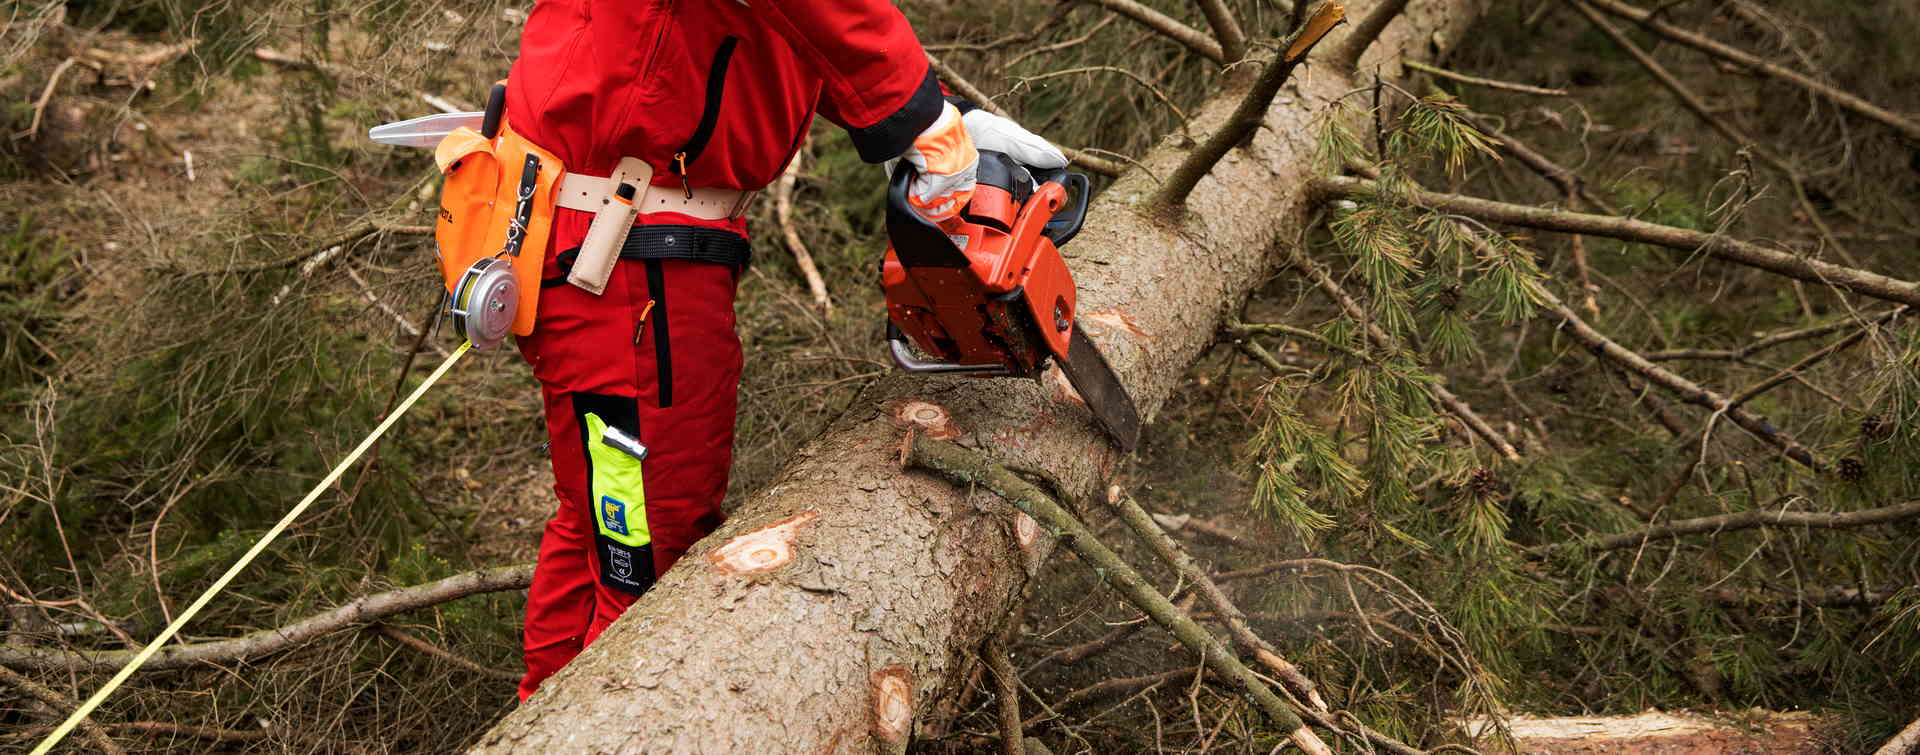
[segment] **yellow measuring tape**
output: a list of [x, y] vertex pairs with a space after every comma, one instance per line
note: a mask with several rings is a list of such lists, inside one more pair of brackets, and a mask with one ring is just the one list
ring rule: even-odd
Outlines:
[[45, 755], [155, 653], [170, 640], [218, 593], [222, 590], [256, 557], [331, 486], [433, 385], [471, 348], [471, 342], [464, 342], [403, 401], [343, 460], [234, 564], [97, 692], [90, 697], [32, 751], [32, 755]]

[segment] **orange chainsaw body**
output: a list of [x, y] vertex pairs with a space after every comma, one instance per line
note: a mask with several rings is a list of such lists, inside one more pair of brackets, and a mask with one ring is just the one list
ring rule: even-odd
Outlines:
[[[936, 226], [916, 216], [905, 217], [889, 204], [889, 244], [881, 269], [889, 321], [923, 352], [945, 362], [941, 371], [987, 375], [1033, 376], [1045, 367], [1048, 355], [1066, 360], [1076, 315], [1076, 285], [1054, 239], [1066, 240], [1078, 231], [1085, 208], [1085, 177], [1058, 172], [1034, 178], [997, 153], [983, 153], [979, 179], [971, 202], [961, 214]], [[1059, 217], [1068, 203], [1067, 182], [1081, 182], [1079, 207], [1066, 218]], [[905, 189], [897, 179], [892, 189]]]

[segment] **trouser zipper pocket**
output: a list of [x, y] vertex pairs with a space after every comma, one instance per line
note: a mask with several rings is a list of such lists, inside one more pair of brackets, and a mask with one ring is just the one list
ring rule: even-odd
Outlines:
[[664, 408], [671, 406], [673, 401], [673, 388], [668, 299], [664, 278], [663, 262], [657, 258], [644, 260], [650, 297], [649, 310], [642, 315], [641, 326], [650, 321], [652, 325], [656, 367], [658, 406]]

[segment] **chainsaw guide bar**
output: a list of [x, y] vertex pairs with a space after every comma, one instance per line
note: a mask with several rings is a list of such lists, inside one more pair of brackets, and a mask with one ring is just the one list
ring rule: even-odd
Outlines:
[[[888, 312], [888, 341], [896, 365], [908, 372], [1037, 378], [1054, 359], [1097, 423], [1123, 451], [1136, 447], [1142, 422], [1125, 386], [1076, 320], [1077, 290], [1059, 247], [1074, 237], [1083, 224], [1090, 191], [1086, 177], [1060, 169], [1033, 171], [999, 152], [981, 151], [975, 193], [966, 208], [956, 217], [935, 225], [911, 209], [905, 197], [915, 168], [904, 160], [897, 164], [888, 186], [887, 219], [889, 246], [881, 267]], [[909, 343], [937, 360], [924, 360], [912, 354]]]

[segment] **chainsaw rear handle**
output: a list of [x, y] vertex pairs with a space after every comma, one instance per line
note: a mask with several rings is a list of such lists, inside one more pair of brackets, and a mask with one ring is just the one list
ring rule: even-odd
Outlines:
[[969, 374], [991, 376], [1004, 376], [1012, 374], [1005, 366], [997, 364], [983, 365], [970, 365], [922, 360], [915, 356], [909, 348], [907, 338], [897, 325], [888, 320], [886, 334], [892, 359], [903, 371], [913, 374]]

